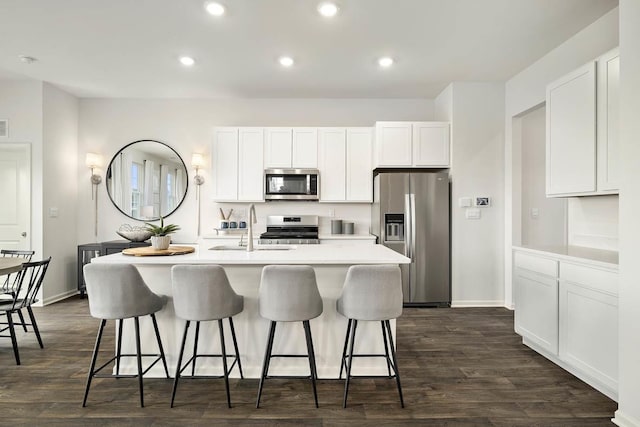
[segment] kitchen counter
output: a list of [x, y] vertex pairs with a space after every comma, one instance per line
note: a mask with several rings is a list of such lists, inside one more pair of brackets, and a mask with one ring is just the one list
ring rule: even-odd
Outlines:
[[[304, 264], [313, 266], [324, 307], [322, 315], [310, 321], [315, 347], [318, 374], [320, 378], [338, 378], [347, 320], [336, 312], [336, 301], [340, 294], [348, 268], [356, 264], [389, 264], [396, 265], [410, 263], [409, 259], [381, 245], [344, 245], [285, 245], [288, 249], [274, 245], [255, 245], [259, 249], [251, 253], [244, 250], [209, 250], [208, 244], [197, 246], [195, 253], [183, 255], [138, 257], [116, 254], [95, 258], [91, 262], [106, 264], [126, 263], [135, 265], [152, 291], [169, 297], [167, 306], [156, 314], [170, 372], [175, 370], [184, 321], [174, 315], [170, 269], [175, 264], [218, 264], [223, 266], [235, 291], [244, 297], [244, 311], [233, 318], [244, 372], [247, 378], [259, 378], [270, 322], [259, 315], [258, 302], [258, 290], [263, 266], [270, 264]], [[274, 354], [304, 354], [306, 350], [303, 329], [299, 321], [279, 323], [273, 350]], [[357, 351], [370, 354], [384, 352], [379, 322], [359, 322]], [[305, 358], [275, 358], [271, 363], [270, 373], [277, 375], [308, 375], [308, 363]], [[213, 322], [202, 323], [199, 347], [205, 353], [220, 353], [217, 325]], [[358, 358], [353, 370], [354, 375], [387, 375], [387, 368], [383, 358]], [[140, 319], [144, 348], [155, 349], [153, 330], [150, 319]], [[220, 360], [203, 360], [198, 365], [198, 372], [204, 375], [220, 375]], [[133, 353], [134, 345], [132, 329], [126, 326], [123, 335], [123, 353]], [[123, 372], [134, 373], [136, 369], [135, 360], [125, 360], [121, 366]], [[160, 365], [154, 367], [145, 375], [159, 378], [164, 374]], [[187, 348], [192, 348], [193, 343], [191, 334], [188, 339]], [[392, 320], [392, 330], [395, 335], [395, 322]], [[233, 348], [229, 340], [227, 348]], [[237, 377], [237, 369], [232, 373]]]
[[608, 268], [618, 269], [618, 252], [577, 246], [561, 245], [552, 245], [534, 246], [525, 245], [521, 246], [513, 246], [513, 249], [528, 252], [545, 255], [546, 254], [552, 254], [557, 258], [564, 259], [570, 261], [576, 261], [583, 262], [588, 261], [589, 264], [602, 266]]

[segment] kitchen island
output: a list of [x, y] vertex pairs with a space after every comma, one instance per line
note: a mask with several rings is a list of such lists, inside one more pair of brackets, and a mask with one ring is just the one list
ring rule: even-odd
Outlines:
[[[104, 264], [125, 263], [135, 265], [152, 291], [169, 297], [166, 307], [156, 315], [170, 373], [174, 372], [185, 322], [174, 315], [170, 270], [173, 265], [196, 264], [217, 264], [223, 266], [236, 293], [244, 296], [244, 311], [233, 318], [245, 378], [259, 378], [268, 333], [269, 321], [260, 317], [258, 307], [258, 291], [262, 269], [265, 265], [280, 264], [312, 265], [315, 271], [319, 289], [324, 305], [323, 315], [310, 321], [313, 337], [319, 378], [338, 378], [347, 323], [347, 319], [336, 313], [336, 301], [342, 288], [349, 266], [359, 264], [409, 264], [410, 259], [381, 245], [257, 245], [255, 251], [240, 250], [235, 246], [216, 246], [212, 249], [207, 245], [196, 246], [194, 253], [184, 255], [139, 257], [117, 254], [95, 258], [91, 262]], [[304, 333], [301, 322], [279, 323], [274, 343], [274, 354], [305, 354]], [[360, 322], [354, 351], [360, 353], [384, 353], [380, 322]], [[269, 372], [275, 375], [309, 375], [307, 358], [273, 358]], [[199, 353], [220, 353], [217, 322], [202, 322], [200, 332]], [[354, 375], [383, 375], [388, 372], [383, 358], [358, 358], [353, 369]], [[152, 353], [156, 347], [150, 318], [140, 320], [143, 352]], [[196, 373], [204, 375], [219, 375], [222, 371], [220, 359], [198, 359]], [[123, 353], [134, 353], [133, 326], [126, 321], [123, 335]], [[135, 373], [135, 358], [121, 363], [121, 371]], [[163, 377], [162, 368], [157, 364], [146, 375], [154, 377]], [[225, 336], [228, 350], [232, 348], [227, 322], [225, 322]], [[191, 331], [187, 344], [185, 356], [190, 357], [189, 349], [193, 348]], [[239, 377], [239, 372], [235, 368], [231, 376]], [[395, 335], [395, 322], [391, 323]]]

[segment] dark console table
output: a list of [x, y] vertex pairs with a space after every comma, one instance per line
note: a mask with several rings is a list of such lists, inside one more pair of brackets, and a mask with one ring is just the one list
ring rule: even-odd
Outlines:
[[96, 257], [118, 253], [125, 249], [139, 247], [150, 246], [150, 242], [133, 242], [125, 240], [116, 240], [112, 241], [109, 241], [97, 243], [93, 243], [78, 245], [77, 254], [77, 286], [82, 299], [86, 292], [86, 286], [83, 275], [83, 266], [88, 263], [90, 263], [93, 258]]

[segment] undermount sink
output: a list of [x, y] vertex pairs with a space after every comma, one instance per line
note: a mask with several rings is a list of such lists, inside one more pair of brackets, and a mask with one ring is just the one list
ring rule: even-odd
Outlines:
[[[291, 250], [297, 248], [292, 245], [286, 245], [270, 244], [268, 245], [254, 245], [254, 250], [258, 251], [269, 250]], [[243, 251], [247, 250], [246, 246], [230, 245], [216, 245], [208, 249], [211, 250], [226, 250]]]

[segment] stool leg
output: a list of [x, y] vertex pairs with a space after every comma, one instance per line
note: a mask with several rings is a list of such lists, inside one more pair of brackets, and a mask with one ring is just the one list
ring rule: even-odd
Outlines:
[[346, 357], [348, 345], [348, 341], [351, 328], [352, 324], [352, 319], [348, 319], [348, 323], [346, 332], [341, 362], [340, 372], [339, 375], [339, 379], [343, 378], [342, 377], [343, 368], [344, 368], [346, 361]]
[[222, 319], [219, 319], [218, 322], [220, 336], [222, 357], [224, 375], [225, 385], [227, 397], [228, 408], [231, 408], [231, 406], [228, 372], [226, 356], [226, 350], [224, 336], [223, 327], [223, 323]]
[[181, 369], [182, 360], [184, 352], [188, 330], [190, 325], [190, 321], [186, 321], [181, 345], [176, 369], [174, 382], [170, 406], [172, 408], [173, 406], [179, 380]]
[[261, 376], [256, 404], [256, 408], [259, 408], [260, 400], [262, 392], [264, 381], [268, 373], [269, 364], [271, 356], [276, 326], [276, 321], [271, 321], [268, 340], [266, 348], [263, 362], [263, 366]]
[[244, 377], [240, 358], [238, 348], [236, 337], [235, 330], [232, 318], [230, 317], [228, 318], [229, 322], [235, 351], [238, 367], [240, 374], [241, 379], [245, 378]]
[[[27, 311], [31, 321], [31, 324], [39, 344], [40, 348], [44, 348], [43, 344], [37, 324], [35, 317], [32, 310], [31, 306], [27, 306]], [[18, 313], [26, 331], [26, 326], [21, 312], [19, 309]]]
[[388, 346], [387, 335], [385, 329], [385, 325], [384, 321], [381, 321], [381, 325], [384, 344], [386, 360], [388, 371], [388, 375], [390, 379], [391, 377], [390, 358]]
[[193, 357], [192, 364], [192, 369], [191, 376], [195, 376], [195, 372], [197, 356], [197, 351], [199, 335], [200, 325], [200, 321], [196, 321], [196, 325], [194, 341]]
[[19, 353], [16, 336], [14, 323], [12, 317], [11, 311], [7, 311], [6, 314], [8, 322], [8, 326], [10, 331], [10, 335], [15, 359], [17, 366], [21, 364], [20, 360]]
[[86, 387], [82, 405], [82, 407], [85, 407], [91, 383], [93, 376], [99, 350], [100, 343], [104, 328], [106, 324], [106, 319], [102, 319], [100, 325], [97, 335], [91, 362], [90, 369], [88, 374]]
[[121, 349], [122, 338], [123, 324], [123, 319], [119, 319], [118, 322], [118, 334], [116, 350], [116, 379], [119, 374], [120, 369]]
[[143, 382], [141, 353], [140, 336], [139, 321], [139, 317], [134, 317], [136, 346], [137, 358], [138, 376], [140, 399], [140, 406], [144, 408], [143, 386]]
[[316, 383], [317, 374], [316, 369], [315, 362], [315, 358], [312, 340], [310, 326], [309, 321], [305, 320], [303, 323], [305, 334], [307, 346], [308, 358], [310, 370], [310, 373], [313, 391], [315, 404], [316, 408], [318, 408], [318, 403]]
[[169, 378], [169, 374], [165, 356], [161, 340], [157, 323], [156, 318], [154, 313], [153, 313], [149, 315], [151, 316], [157, 341], [160, 353], [160, 355], [164, 368], [166, 376], [166, 378]]
[[351, 331], [349, 351], [348, 363], [346, 364], [347, 370], [346, 374], [345, 387], [343, 402], [343, 408], [346, 408], [348, 392], [351, 375], [351, 370], [353, 362], [353, 354], [355, 337], [357, 325], [358, 321], [354, 319], [353, 322], [353, 326]]
[[398, 389], [401, 405], [402, 408], [404, 408], [404, 404], [401, 385], [400, 377], [394, 345], [389, 320], [386, 320], [385, 322], [388, 334], [392, 358], [395, 374], [396, 381]]

